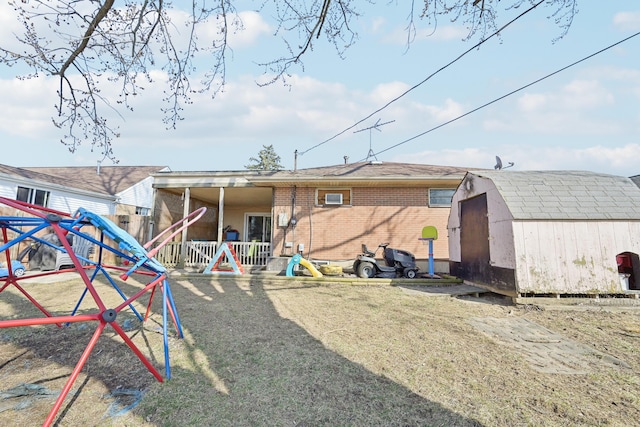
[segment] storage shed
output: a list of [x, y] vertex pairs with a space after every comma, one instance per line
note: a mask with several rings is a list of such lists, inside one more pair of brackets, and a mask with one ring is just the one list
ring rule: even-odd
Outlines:
[[448, 225], [451, 274], [498, 293], [513, 296], [544, 294], [617, 294], [631, 292], [640, 289], [640, 263], [637, 258], [640, 251], [640, 189], [629, 178], [583, 171], [469, 171], [453, 195]]

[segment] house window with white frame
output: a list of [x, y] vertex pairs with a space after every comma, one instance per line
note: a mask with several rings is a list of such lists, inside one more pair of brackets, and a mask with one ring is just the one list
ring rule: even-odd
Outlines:
[[334, 206], [351, 205], [351, 189], [339, 188], [341, 189], [316, 189], [316, 205], [321, 206]]
[[429, 189], [428, 198], [428, 207], [450, 207], [451, 205], [452, 198], [455, 192], [455, 189], [441, 189], [433, 188]]
[[25, 187], [18, 186], [16, 196], [16, 200], [44, 207], [48, 207], [50, 192], [48, 191]]

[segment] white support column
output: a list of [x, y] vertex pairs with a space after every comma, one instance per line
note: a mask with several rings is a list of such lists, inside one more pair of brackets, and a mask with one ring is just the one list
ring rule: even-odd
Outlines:
[[[184, 268], [185, 264], [187, 248], [187, 227], [181, 231], [181, 251], [178, 264], [178, 268]], [[185, 188], [183, 196], [183, 219], [189, 215], [190, 211], [190, 188]]]
[[224, 217], [224, 197], [225, 191], [224, 187], [219, 187], [219, 199], [218, 216], [218, 220], [217, 247], [220, 247], [223, 239]]

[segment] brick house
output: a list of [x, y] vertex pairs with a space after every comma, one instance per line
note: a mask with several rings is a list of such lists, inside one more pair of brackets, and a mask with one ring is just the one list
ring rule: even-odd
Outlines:
[[[210, 210], [209, 218], [188, 229], [182, 240], [183, 244], [191, 240], [223, 241], [236, 239], [241, 242], [261, 242], [272, 257], [288, 256], [299, 253], [310, 260], [351, 260], [361, 249], [361, 243], [375, 249], [380, 242], [389, 242], [393, 246], [413, 252], [420, 259], [428, 258], [427, 248], [418, 240], [423, 226], [431, 225], [437, 228], [441, 237], [434, 244], [435, 259], [448, 259], [447, 225], [451, 198], [466, 172], [466, 168], [417, 164], [378, 162], [361, 162], [334, 166], [287, 171], [187, 172], [167, 172], [154, 175], [154, 187], [157, 191], [154, 217], [157, 233], [199, 206], [207, 206]], [[228, 239], [230, 229], [233, 239]]]

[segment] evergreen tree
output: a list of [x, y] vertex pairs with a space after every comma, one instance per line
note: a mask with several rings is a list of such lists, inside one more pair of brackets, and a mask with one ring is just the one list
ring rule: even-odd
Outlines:
[[284, 169], [280, 162], [281, 160], [280, 156], [276, 152], [272, 145], [263, 145], [263, 149], [259, 150], [258, 157], [252, 157], [248, 160], [253, 163], [245, 166], [248, 170], [266, 170], [275, 171]]

